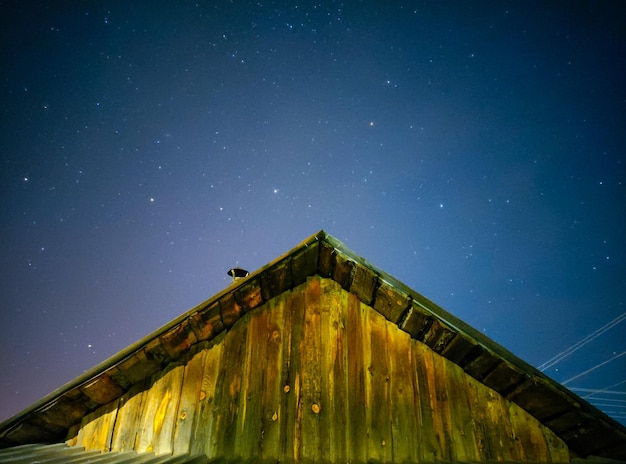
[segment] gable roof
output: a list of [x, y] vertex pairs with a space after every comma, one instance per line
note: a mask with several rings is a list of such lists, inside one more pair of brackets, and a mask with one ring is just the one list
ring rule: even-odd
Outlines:
[[481, 333], [357, 255], [332, 236], [320, 231], [277, 259], [234, 284], [50, 394], [0, 425], [0, 447], [37, 443], [50, 443], [64, 440], [70, 428], [77, 425], [85, 415], [121, 396], [133, 386], [146, 379], [180, 358], [196, 343], [213, 338], [230, 327], [245, 313], [306, 281], [307, 277], [316, 275], [333, 280], [409, 334], [459, 366], [468, 374], [524, 409], [553, 431], [577, 454], [583, 456], [595, 455], [626, 460], [626, 428]]

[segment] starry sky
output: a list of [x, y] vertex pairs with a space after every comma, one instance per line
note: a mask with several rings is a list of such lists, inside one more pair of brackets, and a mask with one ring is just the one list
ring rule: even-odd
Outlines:
[[236, 265], [254, 272], [322, 228], [371, 262], [498, 342], [619, 420], [626, 424], [626, 241], [626, 28], [626, 7], [620, 1], [452, 1], [252, 2], [235, 0], [191, 1], [27, 1], [0, 1], [0, 242], [0, 420], [4, 420], [228, 286], [227, 270]]

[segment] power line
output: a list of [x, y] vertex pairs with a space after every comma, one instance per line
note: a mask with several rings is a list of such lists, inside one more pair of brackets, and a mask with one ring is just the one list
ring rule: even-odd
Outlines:
[[[571, 387], [568, 389], [575, 392], [586, 393], [590, 393], [590, 395], [583, 396], [583, 398], [589, 398], [597, 394], [603, 393], [603, 394], [626, 395], [626, 391], [621, 391], [609, 390], [612, 386], [605, 389], [593, 389], [587, 388]], [[624, 383], [623, 381], [619, 384]]]
[[598, 368], [603, 366], [624, 355], [626, 355], [626, 351], [616, 355], [609, 359], [596, 365], [589, 369], [579, 374], [574, 376], [567, 380], [563, 382], [562, 381], [562, 385], [566, 385], [566, 384], [587, 374], [597, 369]]
[[624, 312], [611, 321], [566, 349], [553, 357], [539, 366], [538, 369], [542, 372], [551, 367], [572, 354], [579, 349], [604, 333], [613, 327], [626, 319], [626, 312]]

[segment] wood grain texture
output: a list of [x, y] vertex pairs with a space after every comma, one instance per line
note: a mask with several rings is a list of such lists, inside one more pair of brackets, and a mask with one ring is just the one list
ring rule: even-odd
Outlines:
[[211, 458], [260, 458], [267, 461], [364, 462], [416, 463], [443, 460], [459, 462], [501, 461], [568, 462], [569, 449], [557, 436], [521, 408], [466, 373], [461, 367], [437, 353], [434, 347], [416, 340], [335, 281], [317, 276], [291, 291], [286, 291], [246, 313], [215, 339], [198, 343], [174, 363], [84, 419], [73, 441], [88, 449], [153, 451], [157, 453], [204, 453]]

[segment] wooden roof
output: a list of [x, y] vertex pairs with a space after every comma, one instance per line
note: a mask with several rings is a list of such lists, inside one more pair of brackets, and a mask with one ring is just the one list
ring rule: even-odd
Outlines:
[[70, 428], [78, 424], [85, 415], [118, 398], [132, 387], [180, 358], [196, 343], [213, 338], [233, 325], [243, 314], [306, 281], [307, 277], [314, 275], [332, 279], [400, 328], [459, 366], [468, 374], [524, 409], [553, 431], [579, 456], [599, 456], [626, 460], [626, 428], [510, 352], [429, 300], [355, 254], [333, 237], [321, 230], [284, 255], [175, 319], [160, 329], [125, 349], [6, 421], [0, 424], [0, 448], [35, 443], [51, 443], [64, 440]]

